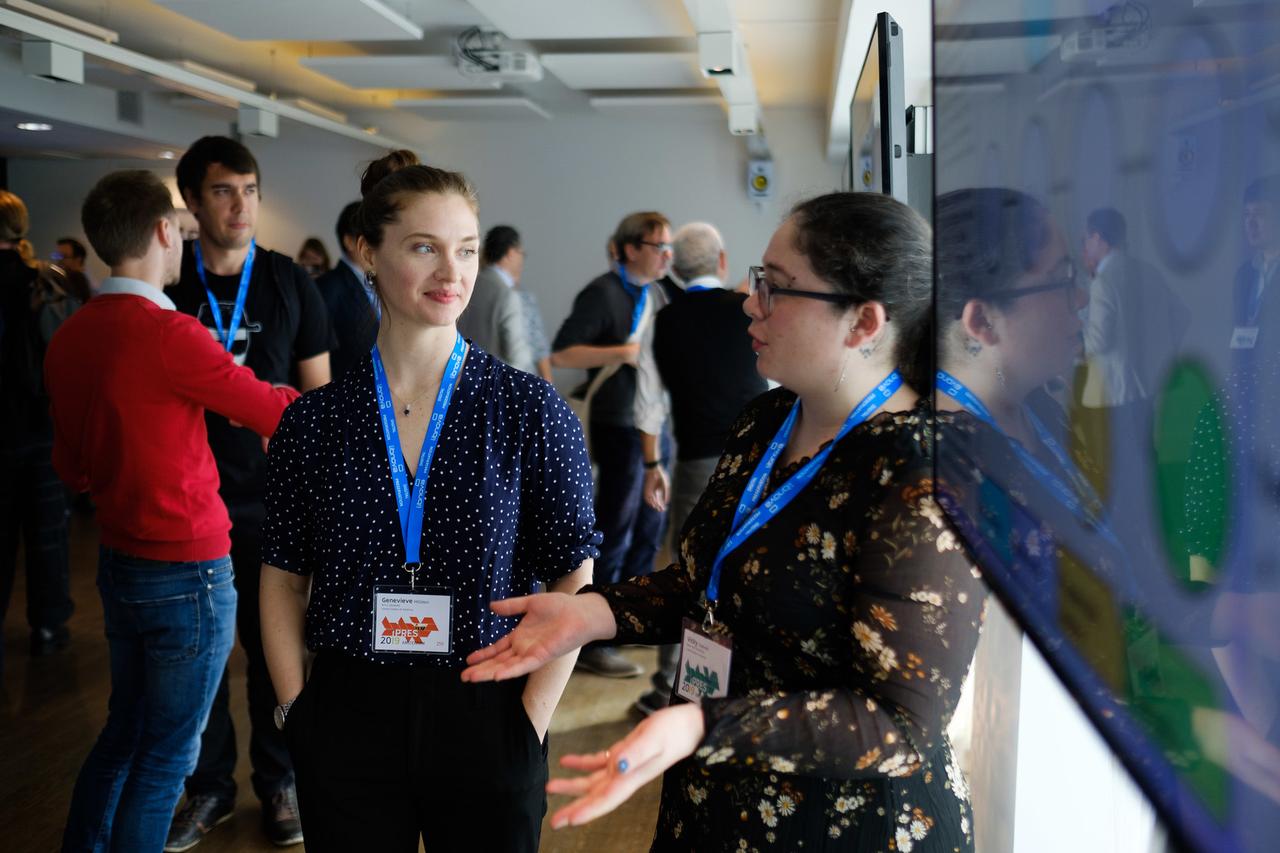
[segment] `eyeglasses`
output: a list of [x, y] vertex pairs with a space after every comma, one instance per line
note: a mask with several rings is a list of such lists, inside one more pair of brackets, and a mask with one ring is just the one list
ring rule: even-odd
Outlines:
[[799, 289], [787, 286], [780, 286], [769, 281], [764, 268], [759, 266], [751, 266], [748, 275], [750, 293], [757, 297], [762, 315], [765, 319], [771, 315], [773, 298], [778, 295], [796, 296], [839, 304], [850, 304], [854, 301], [850, 296], [827, 292]]
[[1077, 270], [1073, 261], [1069, 258], [1064, 258], [1060, 264], [1054, 280], [1045, 284], [1006, 290], [998, 292], [998, 299], [1015, 299], [1041, 292], [1056, 290], [1064, 290], [1069, 307], [1073, 305], [1076, 296], [1077, 282]]
[[670, 252], [673, 250], [673, 244], [668, 242], [658, 242], [642, 240], [638, 242], [643, 245], [655, 248], [661, 253]]

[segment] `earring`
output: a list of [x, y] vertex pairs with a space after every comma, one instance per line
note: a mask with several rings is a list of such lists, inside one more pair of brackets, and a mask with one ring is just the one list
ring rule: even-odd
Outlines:
[[977, 339], [967, 335], [964, 342], [964, 349], [970, 357], [976, 357], [979, 355], [983, 348], [981, 344]]
[[1007, 386], [1006, 378], [1001, 368], [997, 367], [995, 370], [995, 374], [1002, 387]]
[[376, 274], [372, 269], [366, 273], [366, 284], [371, 288], [375, 286], [376, 280]]
[[842, 385], [846, 375], [848, 360], [848, 352], [847, 350], [842, 360], [842, 365], [839, 377], [833, 388], [833, 393], [839, 390]]

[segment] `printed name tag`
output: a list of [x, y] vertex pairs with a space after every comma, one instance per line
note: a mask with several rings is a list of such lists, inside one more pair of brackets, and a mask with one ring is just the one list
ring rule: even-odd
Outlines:
[[1231, 349], [1252, 349], [1255, 347], [1259, 331], [1258, 327], [1235, 327], [1232, 334], [1230, 346]]
[[677, 695], [700, 705], [702, 698], [718, 698], [726, 696], [729, 681], [732, 643], [728, 635], [715, 635], [705, 632], [695, 621], [685, 618], [684, 631], [678, 677]]
[[410, 591], [407, 587], [403, 589], [378, 588], [374, 592], [374, 607], [372, 633], [374, 653], [385, 652], [421, 654], [447, 654], [451, 652], [451, 631], [452, 597], [449, 593], [429, 594]]

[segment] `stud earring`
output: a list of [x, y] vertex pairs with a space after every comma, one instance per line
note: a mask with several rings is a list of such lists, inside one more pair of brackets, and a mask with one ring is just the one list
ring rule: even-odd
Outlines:
[[964, 348], [967, 354], [971, 357], [977, 357], [983, 348], [980, 342], [976, 339], [970, 336], [966, 336], [964, 343]]
[[1001, 368], [997, 367], [995, 371], [995, 374], [1002, 387], [1007, 386], [1006, 378]]

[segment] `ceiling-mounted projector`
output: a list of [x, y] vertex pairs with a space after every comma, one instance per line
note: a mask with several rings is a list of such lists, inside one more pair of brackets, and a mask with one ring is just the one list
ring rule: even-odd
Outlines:
[[536, 55], [528, 52], [498, 50], [490, 51], [469, 51], [466, 56], [459, 57], [458, 66], [459, 72], [468, 77], [485, 79], [497, 82], [535, 82], [543, 79], [543, 69]]

